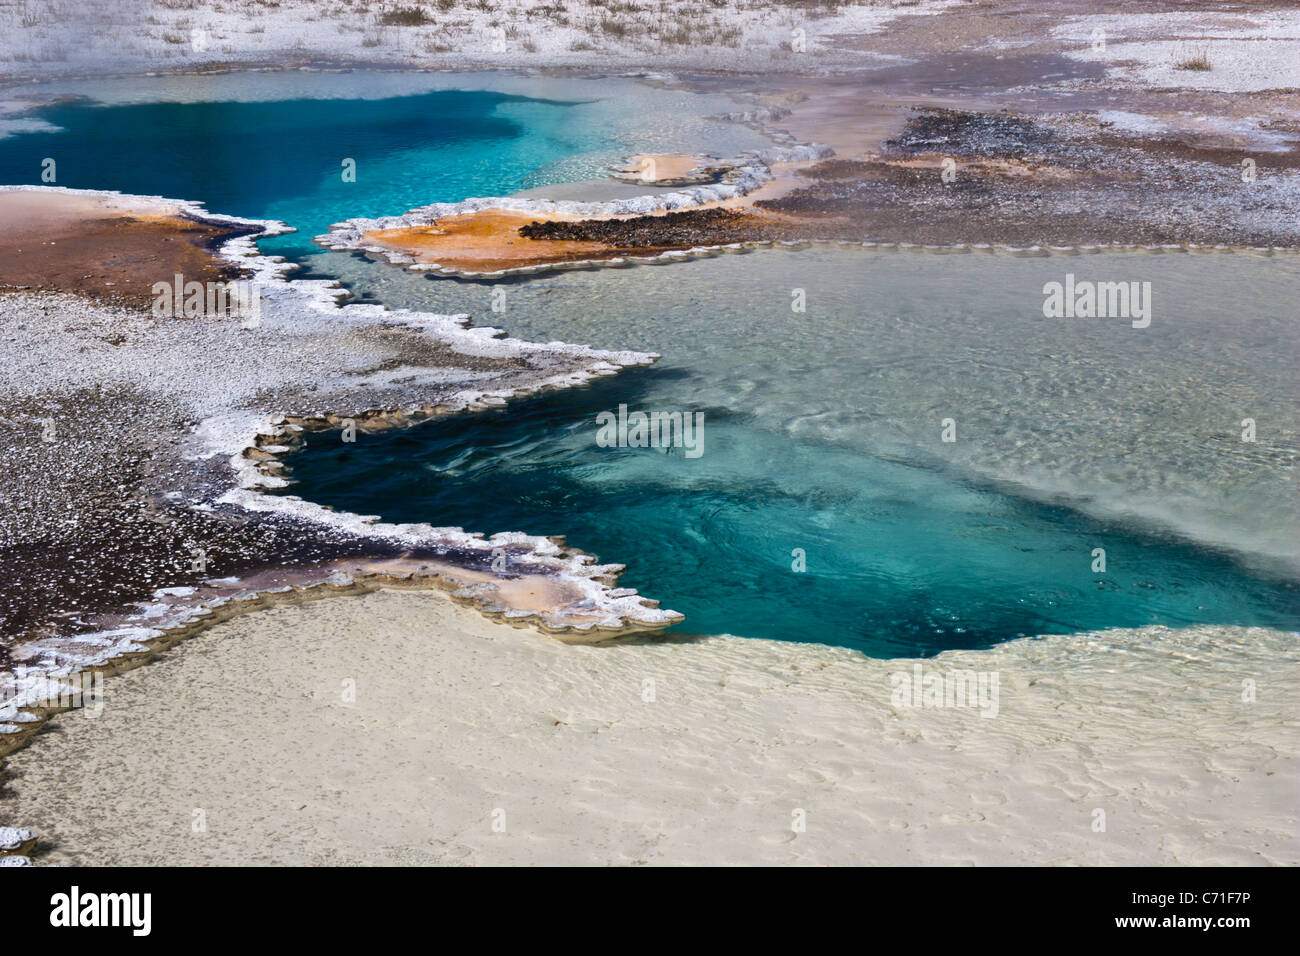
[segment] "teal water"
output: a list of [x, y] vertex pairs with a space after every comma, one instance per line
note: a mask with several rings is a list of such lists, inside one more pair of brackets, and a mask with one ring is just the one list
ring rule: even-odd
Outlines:
[[[507, 529], [566, 536], [570, 544], [629, 567], [621, 582], [688, 616], [678, 630], [841, 644], [880, 656], [923, 654], [1038, 634], [1160, 624], [1300, 625], [1294, 473], [1300, 432], [1293, 366], [1300, 337], [1285, 307], [1299, 289], [1294, 263], [1249, 256], [1130, 255], [1029, 258], [815, 249], [762, 251], [663, 265], [564, 273], [504, 283], [506, 312], [490, 316], [519, 337], [658, 350], [662, 361], [580, 389], [343, 445], [336, 434], [314, 435], [291, 463], [292, 493], [351, 511], [490, 533]], [[1139, 276], [1154, 283], [1152, 327], [1135, 331], [1125, 320], [1055, 321], [1042, 318], [1042, 285], [1068, 271], [1095, 276]], [[348, 277], [356, 294], [406, 306], [485, 315], [493, 285], [357, 268]], [[622, 404], [632, 409], [704, 413], [704, 450], [600, 447], [596, 416]], [[1237, 423], [1247, 413], [1259, 421], [1259, 441], [1241, 443]], [[807, 313], [791, 312], [793, 288], [805, 289]], [[957, 421], [956, 443], [942, 442], [941, 421]], [[1095, 548], [1105, 551], [1105, 573], [1093, 572]]]
[[[769, 250], [665, 265], [568, 272], [490, 283], [437, 279], [311, 247], [308, 240], [338, 219], [590, 178], [634, 150], [745, 149], [749, 133], [697, 120], [708, 104], [614, 82], [456, 90], [402, 77], [234, 77], [104, 84], [88, 97], [44, 107], [0, 143], [0, 182], [38, 183], [42, 158], [57, 159], [60, 185], [199, 199], [214, 211], [286, 221], [300, 232], [262, 245], [345, 282], [359, 298], [428, 311], [469, 313], [523, 338], [660, 351], [660, 363], [592, 386], [347, 445], [316, 435], [292, 463], [293, 493], [351, 511], [476, 530], [566, 534], [572, 545], [630, 566], [622, 582], [688, 615], [682, 630], [843, 644], [883, 657], [989, 644], [1018, 636], [1148, 624], [1253, 624], [1300, 627], [1295, 468], [1300, 456], [1299, 396], [1293, 371], [1300, 339], [1290, 308], [1300, 291], [1294, 261], [1250, 256], [942, 256], [829, 249]], [[1040, 288], [1070, 271], [1092, 278], [1152, 281], [1157, 305], [1150, 329], [1134, 330], [1121, 320], [1045, 321]], [[705, 414], [704, 453], [598, 446], [595, 417], [618, 407]], [[1240, 420], [1258, 421], [1258, 442], [1239, 441]], [[341, 158], [357, 159], [357, 183], [342, 182]], [[942, 419], [957, 422], [957, 442], [940, 442]], [[805, 291], [807, 312], [791, 312], [792, 290]], [[506, 289], [504, 313], [489, 311], [495, 289]], [[1106, 572], [1093, 572], [1095, 549], [1106, 551]]]
[[[382, 514], [386, 519], [565, 535], [571, 544], [632, 566], [622, 581], [688, 615], [678, 630], [848, 645], [875, 656], [924, 655], [954, 647], [977, 647], [1020, 636], [1150, 624], [1245, 623], [1294, 628], [1300, 621], [1300, 595], [1293, 582], [1252, 575], [1224, 554], [1084, 516], [1066, 507], [1038, 504], [920, 467], [772, 436], [734, 410], [706, 409], [707, 451], [696, 461], [654, 449], [599, 449], [593, 439], [598, 411], [642, 398], [651, 373], [634, 372], [618, 384], [520, 403], [508, 412], [474, 415], [352, 445], [317, 435], [293, 461], [293, 493], [346, 510]], [[1106, 550], [1108, 573], [1092, 574], [1093, 548]], [[799, 548], [806, 570], [796, 572]]]
[[[0, 182], [33, 182], [43, 156], [56, 158], [59, 185], [202, 200], [210, 210], [247, 217], [280, 219], [297, 228], [298, 233], [261, 241], [263, 251], [299, 257], [317, 251], [310, 240], [343, 218], [395, 214], [426, 203], [518, 191], [533, 183], [532, 174], [548, 163], [588, 147], [565, 120], [573, 104], [477, 91], [436, 91], [420, 95], [376, 100], [297, 99], [268, 102], [141, 103], [109, 107], [84, 101], [57, 104], [39, 112], [39, 118], [59, 129], [0, 140]], [[343, 160], [355, 161], [356, 181], [343, 177]]]
[[[438, 91], [416, 96], [364, 101], [307, 99], [260, 102], [146, 103], [109, 107], [86, 101], [57, 104], [41, 111], [38, 117], [60, 130], [0, 140], [0, 180], [10, 183], [32, 181], [41, 156], [56, 157], [59, 185], [199, 199], [214, 211], [250, 217], [282, 219], [299, 229], [297, 234], [263, 242], [262, 249], [283, 254], [312, 253], [311, 238], [343, 218], [397, 213], [429, 202], [524, 188], [537, 167], [585, 147], [580, 137], [566, 132], [565, 115], [571, 104], [479, 92]], [[343, 159], [355, 160], [357, 182], [343, 180]]]

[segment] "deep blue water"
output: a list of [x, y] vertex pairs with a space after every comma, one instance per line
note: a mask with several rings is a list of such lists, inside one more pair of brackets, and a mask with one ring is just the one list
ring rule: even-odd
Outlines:
[[[1071, 508], [1040, 504], [931, 469], [768, 433], [743, 412], [706, 407], [706, 452], [696, 459], [654, 448], [601, 448], [594, 441], [597, 414], [622, 402], [644, 409], [647, 393], [666, 387], [689, 394], [689, 377], [652, 369], [631, 371], [587, 389], [537, 397], [494, 410], [341, 443], [336, 432], [312, 436], [292, 461], [293, 493], [346, 510], [381, 514], [388, 520], [460, 525], [474, 531], [520, 530], [543, 535], [566, 534], [569, 544], [630, 566], [621, 582], [688, 616], [676, 630], [838, 644], [858, 648], [873, 656], [928, 655], [948, 648], [978, 647], [1021, 636], [1127, 626], [1226, 623], [1295, 627], [1300, 620], [1300, 592], [1293, 581], [1255, 574], [1227, 555], [1183, 541], [1089, 518]], [[1091, 571], [1096, 547], [1106, 549], [1106, 574]], [[798, 547], [807, 570], [795, 571]]]
[[[573, 103], [475, 91], [439, 91], [372, 100], [297, 99], [262, 102], [171, 102], [107, 105], [85, 100], [57, 103], [31, 114], [60, 130], [0, 138], [0, 183], [40, 184], [43, 159], [55, 159], [58, 185], [73, 188], [104, 189], [201, 201], [212, 211], [248, 217], [281, 219], [299, 230], [296, 234], [261, 241], [263, 250], [295, 257], [316, 251], [310, 240], [344, 218], [396, 214], [417, 206], [479, 195], [504, 195], [534, 184], [530, 176], [547, 164], [593, 146], [592, 134], [569, 120]], [[343, 160], [355, 160], [356, 182], [344, 181]]]

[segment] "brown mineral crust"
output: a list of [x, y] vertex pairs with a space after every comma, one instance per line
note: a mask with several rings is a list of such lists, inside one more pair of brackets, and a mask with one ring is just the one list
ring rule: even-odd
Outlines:
[[188, 282], [226, 282], [244, 275], [219, 259], [214, 251], [225, 239], [258, 231], [254, 228], [204, 222], [185, 215], [168, 215], [91, 203], [73, 193], [0, 192], [0, 219], [6, 226], [0, 233], [0, 287], [71, 292], [105, 302], [147, 308], [155, 301], [152, 286], [158, 282], [172, 283], [178, 273]]

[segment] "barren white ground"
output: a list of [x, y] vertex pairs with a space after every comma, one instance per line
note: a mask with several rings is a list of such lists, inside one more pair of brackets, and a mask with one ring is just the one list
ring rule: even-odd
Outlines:
[[[1052, 30], [1053, 36], [1067, 44], [1069, 56], [1113, 67], [1110, 79], [1155, 88], [1177, 88], [1239, 92], [1300, 88], [1300, 11], [1291, 10], [1220, 12], [1194, 11], [1151, 14], [1094, 14], [1072, 17]], [[1179, 68], [1180, 64], [1203, 57], [1205, 69]]]
[[[412, 65], [507, 68], [564, 65], [610, 67], [812, 68], [862, 59], [861, 53], [846, 56], [835, 49], [833, 38], [874, 34], [901, 16], [930, 16], [959, 4], [962, 0], [859, 0], [822, 6], [790, 6], [759, 0], [722, 0], [700, 5], [667, 0], [302, 0], [128, 0], [89, 4], [68, 0], [17, 0], [0, 6], [0, 73], [44, 75], [106, 70], [191, 70], [214, 64], [261, 63], [320, 57]], [[412, 10], [422, 11], [415, 21], [400, 15]]]
[[[107, 681], [105, 707], [95, 720], [70, 711], [10, 762], [6, 803], [12, 818], [39, 832], [42, 863], [623, 864], [1296, 864], [1298, 667], [1292, 635], [1255, 629], [1146, 629], [1017, 641], [986, 651], [950, 652], [923, 663], [927, 673], [971, 669], [999, 673], [999, 713], [990, 720], [973, 709], [894, 707], [889, 674], [911, 670], [912, 661], [875, 661], [845, 649], [725, 637], [596, 647], [563, 645], [544, 635], [495, 624], [433, 592], [383, 592], [259, 612], [215, 626], [142, 668]], [[345, 681], [355, 681], [355, 704], [344, 703]], [[1255, 701], [1242, 700], [1246, 680], [1255, 682]], [[803, 833], [792, 828], [797, 809], [807, 818]]]

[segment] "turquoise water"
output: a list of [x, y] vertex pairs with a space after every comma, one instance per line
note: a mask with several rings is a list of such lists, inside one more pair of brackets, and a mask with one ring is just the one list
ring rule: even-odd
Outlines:
[[[56, 158], [59, 185], [199, 199], [214, 211], [249, 217], [281, 219], [298, 228], [297, 234], [263, 242], [262, 249], [283, 254], [312, 253], [311, 238], [345, 217], [394, 214], [425, 203], [524, 189], [535, 169], [587, 146], [565, 123], [570, 103], [528, 99], [487, 92], [437, 91], [421, 95], [368, 101], [301, 99], [267, 102], [146, 103], [107, 107], [91, 102], [61, 103], [42, 110], [38, 116], [61, 131], [0, 139], [0, 180], [8, 183], [33, 181], [43, 156]], [[355, 160], [356, 182], [343, 181], [343, 159]]]
[[[352, 511], [477, 530], [566, 534], [572, 545], [630, 566], [622, 582], [688, 615], [682, 630], [843, 644], [884, 656], [984, 645], [1022, 635], [1135, 625], [1221, 623], [1300, 627], [1300, 532], [1293, 481], [1300, 448], [1295, 362], [1300, 340], [1291, 310], [1300, 290], [1294, 260], [1243, 256], [942, 256], [829, 249], [769, 250], [665, 265], [568, 272], [491, 283], [437, 279], [309, 246], [309, 239], [339, 219], [597, 177], [607, 165], [634, 151], [713, 149], [726, 156], [755, 143], [748, 132], [698, 119], [726, 105], [604, 79], [599, 85], [524, 81], [457, 91], [417, 77], [270, 76], [104, 82], [88, 98], [46, 106], [0, 143], [0, 182], [37, 183], [43, 157], [58, 160], [59, 184], [202, 200], [214, 211], [287, 221], [301, 232], [262, 245], [344, 281], [359, 298], [430, 311], [467, 312], [523, 338], [660, 351], [661, 362], [581, 389], [347, 444], [316, 435], [292, 462], [293, 494]], [[1045, 321], [1040, 289], [1069, 271], [1100, 280], [1151, 280], [1157, 305], [1150, 329], [1132, 330], [1124, 320]], [[704, 413], [704, 453], [599, 446], [595, 418], [623, 403], [635, 410]], [[1240, 442], [1239, 421], [1258, 421], [1258, 441]], [[357, 160], [357, 183], [339, 177], [343, 157]], [[804, 290], [807, 312], [791, 312], [792, 290]], [[956, 422], [956, 442], [940, 441], [943, 419]], [[506, 290], [506, 312], [489, 311], [496, 289]], [[1106, 551], [1106, 571], [1093, 571], [1096, 548]]]
[[[707, 452], [695, 461], [655, 449], [617, 450], [596, 447], [593, 424], [598, 411], [641, 400], [654, 373], [633, 372], [618, 384], [520, 403], [508, 412], [476, 415], [350, 445], [319, 435], [293, 461], [294, 492], [315, 501], [395, 520], [566, 535], [571, 544], [632, 566], [622, 581], [688, 615], [678, 630], [842, 644], [879, 656], [930, 654], [947, 648], [984, 646], [1017, 636], [1147, 624], [1246, 623], [1293, 627], [1300, 622], [1300, 594], [1292, 583], [1251, 575], [1223, 554], [1083, 516], [1067, 507], [1044, 506], [920, 467], [770, 435], [735, 410], [706, 409]], [[1108, 573], [1092, 574], [1093, 548], [1106, 549]], [[806, 570], [795, 571], [800, 548]]]
[[[566, 535], [570, 544], [629, 566], [622, 581], [688, 616], [678, 630], [842, 644], [884, 657], [984, 645], [1023, 635], [1142, 625], [1255, 624], [1295, 629], [1300, 622], [1295, 491], [1298, 389], [1291, 371], [1300, 337], [1284, 305], [1298, 292], [1295, 264], [1261, 257], [934, 255], [812, 248], [762, 251], [673, 264], [573, 272], [506, 282], [506, 312], [491, 317], [520, 337], [658, 350], [661, 362], [576, 390], [343, 445], [335, 434], [315, 435], [291, 462], [294, 493], [347, 510], [487, 532], [510, 530]], [[1142, 277], [1156, 290], [1151, 328], [1135, 331], [1125, 320], [1053, 321], [1042, 318], [1042, 285], [1068, 271], [1095, 276]], [[492, 285], [350, 266], [334, 260], [359, 295], [432, 310], [486, 315]], [[622, 404], [632, 409], [704, 413], [704, 451], [600, 447], [596, 416]], [[1257, 443], [1240, 442], [1237, 423], [1248, 412], [1260, 423]], [[805, 289], [807, 313], [791, 312], [792, 288]], [[942, 442], [942, 419], [956, 421], [956, 442]], [[1094, 549], [1105, 551], [1106, 572], [1094, 573]]]
[[[310, 240], [344, 218], [394, 215], [429, 203], [508, 194], [527, 189], [606, 176], [608, 166], [638, 151], [698, 150], [706, 144], [730, 154], [765, 142], [749, 129], [703, 118], [700, 112], [735, 109], [732, 100], [651, 89], [620, 79], [554, 81], [482, 74], [460, 78], [453, 74], [291, 73], [102, 80], [89, 85], [51, 84], [23, 89], [24, 98], [52, 98], [54, 102], [0, 123], [0, 183], [41, 185], [44, 159], [56, 160], [56, 185], [195, 200], [222, 214], [282, 220], [299, 231], [259, 242], [262, 249], [307, 264], [321, 252]], [[355, 161], [355, 181], [345, 181], [343, 161]]]

